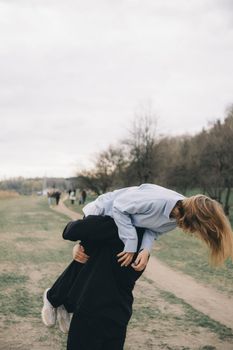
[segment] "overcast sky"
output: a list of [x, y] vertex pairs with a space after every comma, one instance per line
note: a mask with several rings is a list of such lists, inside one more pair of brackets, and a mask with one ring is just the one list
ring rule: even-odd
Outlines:
[[233, 1], [229, 0], [82, 0], [0, 0], [0, 178], [20, 175], [27, 176], [73, 176], [77, 170], [89, 165], [95, 153], [125, 136], [135, 112], [141, 104], [147, 104], [148, 100], [159, 118], [159, 133], [170, 134], [193, 133], [199, 131], [211, 120], [224, 117], [225, 108], [233, 102]]

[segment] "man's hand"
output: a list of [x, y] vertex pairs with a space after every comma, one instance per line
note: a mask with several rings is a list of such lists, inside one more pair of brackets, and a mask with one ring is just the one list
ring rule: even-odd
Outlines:
[[132, 265], [131, 265], [134, 269], [136, 271], [140, 271], [144, 270], [147, 265], [149, 257], [149, 251], [146, 250], [146, 249], [142, 249], [144, 250], [140, 251], [136, 259]]
[[117, 255], [118, 259], [118, 261], [121, 265], [122, 267], [124, 266], [128, 266], [132, 261], [133, 257], [135, 253], [124, 252], [124, 251], [122, 252]]
[[83, 264], [84, 264], [88, 261], [89, 257], [89, 256], [85, 254], [83, 246], [79, 245], [81, 244], [76, 244], [73, 249], [73, 258], [74, 260]]

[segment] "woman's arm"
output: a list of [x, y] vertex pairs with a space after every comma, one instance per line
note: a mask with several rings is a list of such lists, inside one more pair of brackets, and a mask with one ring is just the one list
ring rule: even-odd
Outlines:
[[142, 244], [141, 242], [140, 250], [146, 249], [149, 252], [151, 252], [154, 241], [156, 238], [156, 233], [154, 231], [147, 229], [146, 229], [143, 235]]
[[131, 266], [137, 271], [141, 271], [145, 269], [147, 265], [151, 250], [153, 245], [154, 239], [156, 239], [156, 234], [154, 231], [147, 229], [144, 232], [142, 242], [140, 247], [140, 251], [135, 261]]

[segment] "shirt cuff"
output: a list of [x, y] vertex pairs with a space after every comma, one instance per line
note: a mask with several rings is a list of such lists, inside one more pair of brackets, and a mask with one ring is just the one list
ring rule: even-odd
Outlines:
[[140, 251], [144, 249], [147, 249], [145, 250], [149, 251], [149, 253], [151, 252], [153, 244], [153, 240], [152, 242], [150, 241], [146, 241], [142, 242], [142, 243], [140, 247]]
[[135, 253], [137, 250], [137, 243], [138, 243], [136, 239], [128, 239], [125, 243], [124, 252], [126, 252]]

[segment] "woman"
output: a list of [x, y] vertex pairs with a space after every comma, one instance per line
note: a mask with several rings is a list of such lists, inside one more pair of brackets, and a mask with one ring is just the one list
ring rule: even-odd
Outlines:
[[[160, 186], [149, 184], [144, 184], [137, 187], [126, 188], [105, 194], [84, 208], [87, 219], [69, 224], [64, 231], [63, 237], [73, 240], [81, 240], [86, 250], [90, 250], [90, 258], [84, 266], [76, 271], [74, 267], [67, 270], [57, 281], [44, 297], [45, 305], [42, 314], [45, 320], [47, 314], [52, 315], [52, 307], [58, 307], [58, 314], [61, 319], [62, 313], [59, 307], [64, 304], [67, 311], [75, 311], [71, 324], [68, 340], [68, 349], [75, 349], [79, 341], [81, 342], [80, 349], [93, 349], [93, 343], [87, 348], [87, 343], [90, 337], [84, 337], [85, 332], [79, 333], [74, 331], [79, 322], [79, 329], [86, 329], [88, 333], [97, 329], [102, 338], [99, 349], [105, 349], [104, 328], [111, 325], [110, 329], [116, 331], [112, 335], [112, 339], [117, 336], [121, 343], [116, 349], [122, 349], [127, 325], [131, 315], [132, 301], [132, 292], [135, 282], [146, 266], [153, 240], [162, 234], [174, 229], [177, 225], [185, 231], [194, 234], [205, 242], [210, 249], [210, 259], [213, 264], [220, 265], [229, 257], [233, 258], [233, 247], [231, 227], [220, 205], [215, 201], [203, 195], [199, 195], [186, 198], [180, 194]], [[135, 227], [141, 227], [145, 229], [139, 240]], [[116, 254], [121, 265], [126, 267], [126, 276], [116, 259]], [[95, 295], [95, 286], [98, 286], [98, 293]], [[128, 314], [120, 312], [128, 309]], [[62, 314], [66, 314], [64, 307]], [[107, 230], [103, 229], [106, 224]], [[128, 284], [130, 280], [134, 283]], [[109, 289], [109, 293], [105, 292]]]

